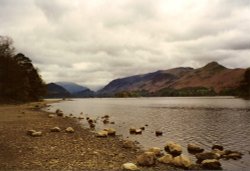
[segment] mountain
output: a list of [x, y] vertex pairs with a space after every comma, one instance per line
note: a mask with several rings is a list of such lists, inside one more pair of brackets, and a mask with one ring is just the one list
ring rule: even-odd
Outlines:
[[46, 85], [47, 87], [47, 94], [46, 98], [61, 98], [70, 97], [71, 95], [67, 90], [60, 86], [54, 83], [50, 83]]
[[95, 96], [95, 92], [89, 89], [85, 89], [85, 90], [72, 94], [73, 97], [75, 98], [79, 98], [94, 97]]
[[200, 68], [195, 69], [188, 67], [183, 67], [175, 68], [167, 70], [161, 70], [151, 73], [139, 75], [132, 76], [114, 80], [112, 81], [102, 89], [97, 92], [99, 96], [140, 96], [176, 96], [211, 95], [217, 95], [219, 94], [232, 95], [240, 85], [244, 77], [245, 69], [229, 69], [221, 65], [216, 62], [212, 62]]
[[84, 87], [72, 82], [56, 82], [56, 84], [64, 88], [69, 92], [72, 94], [80, 92], [89, 89], [85, 87]]

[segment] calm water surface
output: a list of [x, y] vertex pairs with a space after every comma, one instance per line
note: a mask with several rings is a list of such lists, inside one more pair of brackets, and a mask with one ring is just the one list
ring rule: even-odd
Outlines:
[[[80, 116], [80, 112], [83, 112], [85, 117], [88, 116], [99, 121], [96, 128], [98, 130], [104, 128], [112, 127], [116, 129], [118, 134], [122, 135], [124, 139], [128, 138], [139, 142], [143, 148], [153, 147], [154, 146], [163, 148], [166, 141], [174, 141], [186, 147], [188, 143], [196, 143], [203, 147], [207, 150], [211, 149], [212, 144], [222, 144], [225, 149], [237, 150], [244, 153], [243, 159], [236, 161], [222, 161], [223, 169], [244, 170], [250, 170], [250, 101], [229, 97], [184, 97], [163, 97], [159, 98], [110, 98], [76, 99], [72, 101], [65, 101], [54, 104], [47, 110], [52, 111], [60, 108], [64, 113], [69, 115], [71, 113], [75, 116]], [[138, 128], [144, 126], [145, 124], [149, 125], [142, 135], [130, 135], [128, 131], [130, 127], [134, 127]], [[114, 121], [116, 125], [104, 125], [101, 121], [101, 116], [110, 115], [110, 121]], [[164, 134], [160, 137], [155, 137], [154, 130], [161, 130]], [[88, 126], [87, 121], [82, 120], [83, 125]], [[192, 157], [185, 151], [184, 153]]]

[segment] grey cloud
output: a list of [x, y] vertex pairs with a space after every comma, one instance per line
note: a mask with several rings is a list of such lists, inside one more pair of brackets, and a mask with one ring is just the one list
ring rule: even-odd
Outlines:
[[249, 49], [250, 39], [249, 33], [250, 23], [250, 0], [188, 0], [161, 0], [157, 1], [149, 0], [131, 0], [113, 1], [93, 0], [89, 1], [77, 0], [72, 1], [64, 0], [56, 0], [52, 1], [46, 0], [0, 0], [0, 35], [10, 35], [14, 40], [17, 51], [21, 51], [31, 58], [36, 66], [40, 68], [41, 73], [46, 82], [57, 81], [72, 81], [96, 89], [106, 84], [113, 79], [121, 77], [175, 67], [182, 66], [200, 67], [211, 61], [215, 60], [229, 67], [250, 67]]

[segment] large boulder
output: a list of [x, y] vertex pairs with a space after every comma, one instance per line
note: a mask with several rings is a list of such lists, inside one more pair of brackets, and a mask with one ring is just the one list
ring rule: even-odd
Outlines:
[[133, 163], [125, 163], [122, 165], [122, 169], [124, 170], [128, 170], [135, 171], [140, 169]]
[[220, 156], [212, 152], [202, 152], [204, 153], [199, 153], [194, 156], [197, 158], [197, 162], [200, 163], [204, 160], [211, 159], [219, 159]]
[[100, 131], [96, 133], [98, 134], [95, 136], [99, 137], [102, 137], [103, 138], [108, 136], [108, 132], [103, 130]]
[[203, 160], [201, 164], [201, 165], [204, 169], [213, 170], [221, 170], [222, 168], [221, 169], [221, 164], [218, 160], [214, 159], [206, 159], [208, 160]]
[[178, 167], [181, 167], [186, 169], [191, 168], [189, 167], [193, 164], [192, 163], [189, 157], [183, 155], [179, 155], [181, 156], [174, 157], [172, 161], [172, 164]]
[[142, 166], [151, 166], [155, 164], [156, 162], [156, 157], [154, 153], [152, 152], [144, 152], [144, 153], [138, 156], [137, 159], [136, 158], [138, 164]]
[[158, 161], [161, 163], [167, 164], [171, 164], [173, 160], [173, 156], [170, 154], [165, 154], [165, 155], [159, 158]]
[[182, 153], [182, 149], [181, 145], [178, 144], [173, 142], [168, 142], [165, 146], [165, 151], [173, 155], [173, 156], [177, 156], [181, 154]]
[[160, 148], [156, 147], [153, 147], [151, 148], [146, 151], [151, 152], [152, 152], [157, 156], [162, 156], [162, 150]]
[[188, 152], [193, 154], [198, 153], [200, 153], [204, 151], [204, 149], [195, 144], [188, 144], [187, 148]]
[[68, 133], [74, 133], [75, 131], [72, 127], [68, 127], [64, 130]]

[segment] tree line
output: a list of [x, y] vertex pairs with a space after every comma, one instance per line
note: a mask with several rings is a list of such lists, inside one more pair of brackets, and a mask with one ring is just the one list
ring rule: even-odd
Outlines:
[[44, 82], [38, 72], [38, 69], [34, 67], [31, 60], [22, 53], [15, 53], [15, 49], [13, 46], [13, 42], [11, 38], [4, 36], [0, 36], [0, 102], [19, 102], [36, 101], [41, 99], [46, 93], [46, 86]]

